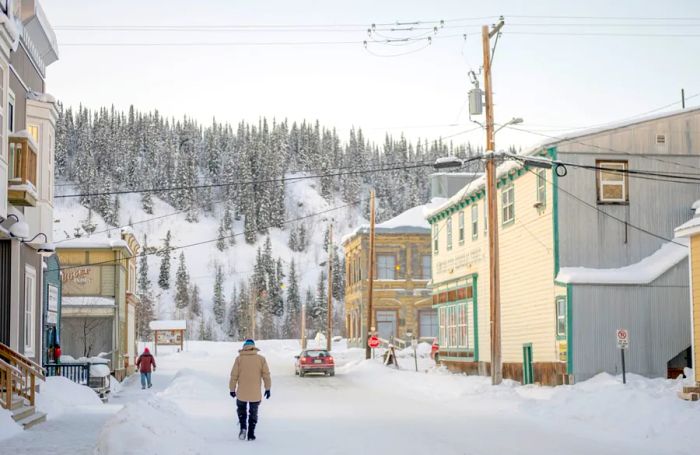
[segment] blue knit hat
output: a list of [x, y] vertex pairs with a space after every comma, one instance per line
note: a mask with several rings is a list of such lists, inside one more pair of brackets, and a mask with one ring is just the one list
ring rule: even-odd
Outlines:
[[255, 346], [255, 343], [253, 339], [248, 339], [243, 343], [243, 347], [250, 346]]

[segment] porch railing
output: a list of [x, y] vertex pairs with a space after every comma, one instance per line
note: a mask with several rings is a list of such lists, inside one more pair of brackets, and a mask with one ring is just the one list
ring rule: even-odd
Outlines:
[[45, 365], [44, 368], [47, 376], [62, 376], [78, 384], [89, 386], [90, 384], [90, 363], [75, 363], [65, 364], [51, 363]]
[[[3, 362], [1, 381], [5, 398], [3, 400], [3, 407], [8, 408], [11, 404], [13, 394], [28, 400], [31, 406], [35, 406], [36, 384], [37, 379], [44, 380], [45, 376], [42, 368], [37, 363], [13, 350], [0, 342], [0, 358]], [[10, 370], [6, 365], [12, 367]]]

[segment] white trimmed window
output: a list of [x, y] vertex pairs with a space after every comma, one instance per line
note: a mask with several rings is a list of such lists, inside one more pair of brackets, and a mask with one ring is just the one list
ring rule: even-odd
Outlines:
[[381, 280], [382, 279], [387, 279], [391, 280], [395, 279], [396, 261], [396, 257], [392, 255], [377, 255], [377, 278]]
[[465, 226], [464, 211], [460, 211], [458, 215], [458, 222], [459, 224], [458, 229], [459, 243], [461, 246], [464, 242], [465, 236]]
[[36, 269], [26, 264], [25, 269], [24, 292], [24, 354], [29, 357], [33, 357], [35, 353], [35, 335], [36, 331], [35, 327], [36, 321]]
[[567, 310], [566, 299], [562, 297], [556, 299], [556, 314], [557, 324], [556, 329], [558, 337], [565, 337], [567, 329], [567, 319], [566, 321], [567, 314]]
[[430, 279], [432, 274], [432, 257], [429, 255], [426, 255], [422, 256], [422, 278], [425, 279]]
[[537, 195], [537, 207], [544, 207], [546, 204], [546, 169], [539, 169], [537, 172], [537, 189], [536, 187]]
[[503, 189], [501, 194], [502, 198], [502, 224], [505, 224], [513, 222], [515, 217], [514, 194], [514, 188], [513, 184], [510, 184]]
[[438, 224], [436, 221], [433, 225], [433, 248], [434, 254], [438, 254], [439, 250], [439, 229]]
[[597, 177], [598, 203], [623, 203], [628, 202], [629, 198], [628, 191], [628, 182], [626, 174], [628, 167], [628, 161], [596, 161], [596, 166], [598, 169], [596, 173]]
[[446, 236], [447, 238], [446, 243], [447, 243], [446, 247], [449, 252], [452, 248], [452, 216], [447, 217], [446, 226]]
[[471, 206], [471, 235], [472, 239], [477, 239], [478, 237], [478, 205], [475, 204]]

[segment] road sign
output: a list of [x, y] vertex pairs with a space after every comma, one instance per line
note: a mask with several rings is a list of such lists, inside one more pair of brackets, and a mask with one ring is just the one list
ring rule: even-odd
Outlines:
[[627, 349], [629, 345], [629, 335], [628, 330], [624, 329], [617, 329], [616, 333], [617, 339], [617, 345], [619, 349]]
[[375, 336], [371, 336], [368, 341], [368, 346], [373, 349], [379, 347], [380, 343], [380, 342], [379, 338]]

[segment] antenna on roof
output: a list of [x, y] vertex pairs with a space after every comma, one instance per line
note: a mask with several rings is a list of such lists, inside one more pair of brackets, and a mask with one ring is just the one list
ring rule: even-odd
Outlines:
[[682, 109], [685, 109], [685, 93], [683, 87], [681, 90], [681, 97]]

